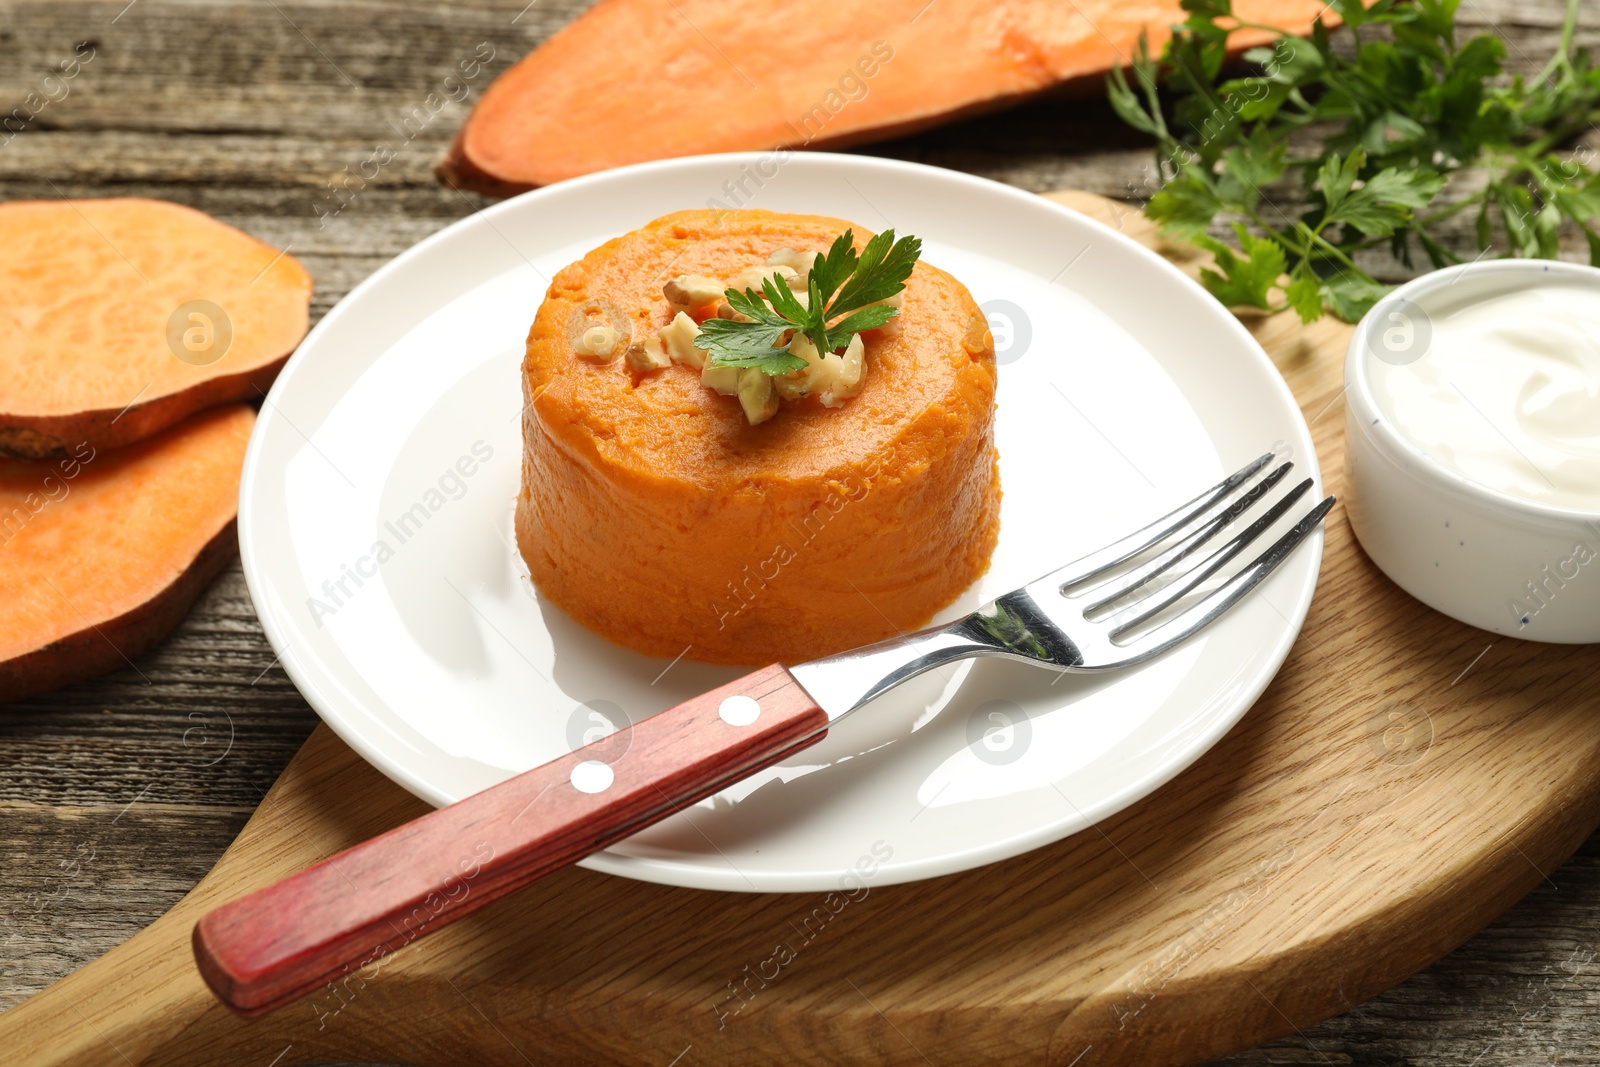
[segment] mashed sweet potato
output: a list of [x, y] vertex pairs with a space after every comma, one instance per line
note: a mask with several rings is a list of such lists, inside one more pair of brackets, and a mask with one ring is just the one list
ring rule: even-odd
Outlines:
[[[609, 323], [626, 340], [650, 336], [673, 319], [661, 285], [677, 274], [729, 277], [780, 247], [825, 248], [851, 224], [838, 219], [757, 211], [696, 210], [671, 214], [603, 245], [557, 274], [529, 332], [524, 366], [524, 465], [515, 521], [519, 546], [541, 595], [614, 642], [651, 655], [738, 664], [796, 663], [920, 627], [985, 571], [997, 537], [1000, 493], [994, 437], [995, 364], [991, 337], [966, 287], [936, 267], [919, 261], [904, 294], [898, 330], [868, 332], [866, 381], [858, 395], [832, 410], [807, 397], [759, 425], [749, 426], [737, 400], [702, 386], [699, 372], [681, 364], [639, 375], [619, 360], [599, 364], [574, 355], [574, 341], [589, 326]], [[854, 226], [858, 247], [872, 235]]]

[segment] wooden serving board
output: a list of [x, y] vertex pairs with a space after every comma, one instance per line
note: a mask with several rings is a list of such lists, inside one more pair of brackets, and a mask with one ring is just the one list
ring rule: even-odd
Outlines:
[[[839, 896], [722, 894], [654, 886], [574, 869], [490, 907], [313, 997], [249, 1023], [213, 1002], [196, 973], [188, 945], [194, 921], [209, 908], [420, 814], [426, 809], [319, 726], [215, 869], [167, 915], [119, 948], [0, 1016], [0, 1045], [9, 1064], [152, 1065], [248, 1064], [275, 1067], [352, 1060], [453, 1067], [457, 1065], [1041, 1062], [1063, 1066], [1187, 1064], [1250, 1046], [1343, 1011], [1418, 970], [1478, 930], [1569, 856], [1600, 820], [1600, 645], [1562, 648], [1498, 638], [1435, 614], [1398, 590], [1366, 560], [1338, 509], [1329, 521], [1321, 584], [1303, 633], [1283, 670], [1248, 716], [1204, 758], [1152, 797], [1080, 834], [1010, 861], [936, 880]], [[1275, 316], [1249, 322], [1304, 406], [1331, 492], [1342, 482], [1341, 364], [1350, 327]], [[1095, 196], [1057, 194], [1056, 199], [1157, 245], [1144, 219]], [[1189, 270], [1199, 266], [1191, 252], [1161, 248]]]

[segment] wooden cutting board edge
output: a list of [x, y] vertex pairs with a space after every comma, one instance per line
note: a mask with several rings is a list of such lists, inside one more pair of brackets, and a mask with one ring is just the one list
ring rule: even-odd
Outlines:
[[[234, 1018], [209, 998], [187, 952], [190, 927], [206, 909], [426, 810], [319, 725], [215, 869], [171, 911], [128, 942], [0, 1016], [0, 1046], [19, 1064], [315, 1063], [344, 1058], [420, 1063], [655, 1062], [841, 1061], [1040, 1060], [1059, 1065], [1189, 1063], [1260, 1043], [1345, 1010], [1414, 972], [1469, 937], [1560, 865], [1600, 822], [1600, 728], [1592, 682], [1596, 655], [1581, 649], [1542, 657], [1570, 666], [1538, 706], [1562, 711], [1550, 725], [1520, 714], [1482, 728], [1429, 715], [1431, 752], [1459, 742], [1485, 771], [1450, 782], [1451, 762], [1389, 758], [1367, 733], [1354, 740], [1370, 750], [1333, 801], [1302, 784], [1292, 765], [1270, 778], [1215, 771], [1266, 757], [1275, 741], [1312, 745], [1324, 717], [1251, 716], [1197, 766], [1148, 800], [1067, 841], [969, 875], [871, 891], [884, 904], [807, 955], [808, 965], [719, 1028], [703, 994], [706, 954], [713, 975], [737, 979], [751, 939], [806, 901], [668, 890], [574, 870], [438, 933], [375, 972], [252, 1024]], [[1343, 416], [1336, 368], [1350, 327], [1273, 317], [1246, 320], [1288, 379], [1312, 423], [1329, 488], [1337, 486]], [[1319, 596], [1296, 654], [1311, 656], [1322, 627], [1341, 621], [1343, 585], [1404, 614], [1415, 607], [1364, 561], [1336, 511]], [[1493, 743], [1520, 726], [1547, 745], [1533, 767], [1517, 765], [1524, 802], [1506, 828], [1495, 788], [1510, 775]], [[653, 974], [631, 970], [616, 937], [636, 920], [607, 910], [644, 904], [665, 918], [699, 917], [678, 933], [633, 926], [660, 964]], [[1404, 652], [1452, 670], [1479, 646], [1512, 647], [1430, 613], [1425, 623], [1446, 648]], [[1128, 207], [1082, 193], [1051, 197], [1158, 248], [1147, 222]], [[1478, 665], [1492, 698], [1527, 696], [1526, 644]], [[1270, 832], [1241, 854], [1255, 866], [1218, 862], [1235, 810], [1255, 811]], [[1115, 915], [1127, 939], [1092, 941], [1048, 911], [1056, 885], [1085, 925]], [[543, 905], [591, 898], [602, 915], [529, 934]], [[1420, 846], [1404, 854], [1373, 853], [1369, 830], [1398, 814], [1413, 823], [1393, 836]], [[1175, 797], [1203, 821], [1185, 835], [1143, 817]], [[1031, 907], [998, 924], [971, 918], [972, 900]], [[1304, 681], [1286, 670], [1261, 699], [1274, 708]], [[1325, 665], [1329, 670], [1369, 668], [1381, 649]], [[1192, 273], [1204, 260], [1187, 249], [1160, 249]], [[1389, 893], [1383, 905], [1345, 918], [1354, 900]], [[1349, 712], [1349, 696], [1326, 709], [1329, 721]], [[1476, 821], [1442, 801], [1465, 796]], [[735, 938], [710, 925], [722, 911]], [[1064, 947], [1039, 955], [1046, 933]], [[569, 956], [606, 949], [578, 967]], [[1095, 864], [1113, 849], [1127, 861]], [[1039, 957], [1009, 970], [1011, 957]], [[1371, 892], [1348, 890], [1372, 878]]]

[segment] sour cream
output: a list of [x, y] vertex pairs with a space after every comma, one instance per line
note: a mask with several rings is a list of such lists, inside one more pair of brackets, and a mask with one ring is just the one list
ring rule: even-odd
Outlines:
[[1448, 290], [1434, 293], [1426, 311], [1413, 307], [1373, 323], [1380, 352], [1386, 335], [1390, 352], [1414, 343], [1422, 355], [1371, 357], [1367, 370], [1379, 415], [1436, 461], [1474, 483], [1529, 501], [1587, 512], [1600, 512], [1600, 286], [1552, 278], [1506, 292], [1451, 303]]

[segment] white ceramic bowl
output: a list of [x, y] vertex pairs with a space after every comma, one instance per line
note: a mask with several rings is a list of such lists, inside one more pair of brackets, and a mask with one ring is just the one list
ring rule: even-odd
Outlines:
[[1396, 308], [1430, 317], [1506, 292], [1552, 283], [1600, 286], [1600, 269], [1573, 264], [1530, 260], [1481, 261], [1430, 273], [1404, 285], [1371, 310], [1351, 338], [1346, 361], [1346, 505], [1355, 534], [1370, 558], [1398, 585], [1436, 610], [1488, 631], [1533, 640], [1561, 643], [1600, 642], [1600, 511], [1582, 511], [1535, 502], [1474, 482], [1429, 456], [1389, 420], [1377, 402], [1371, 375], [1383, 334]]

